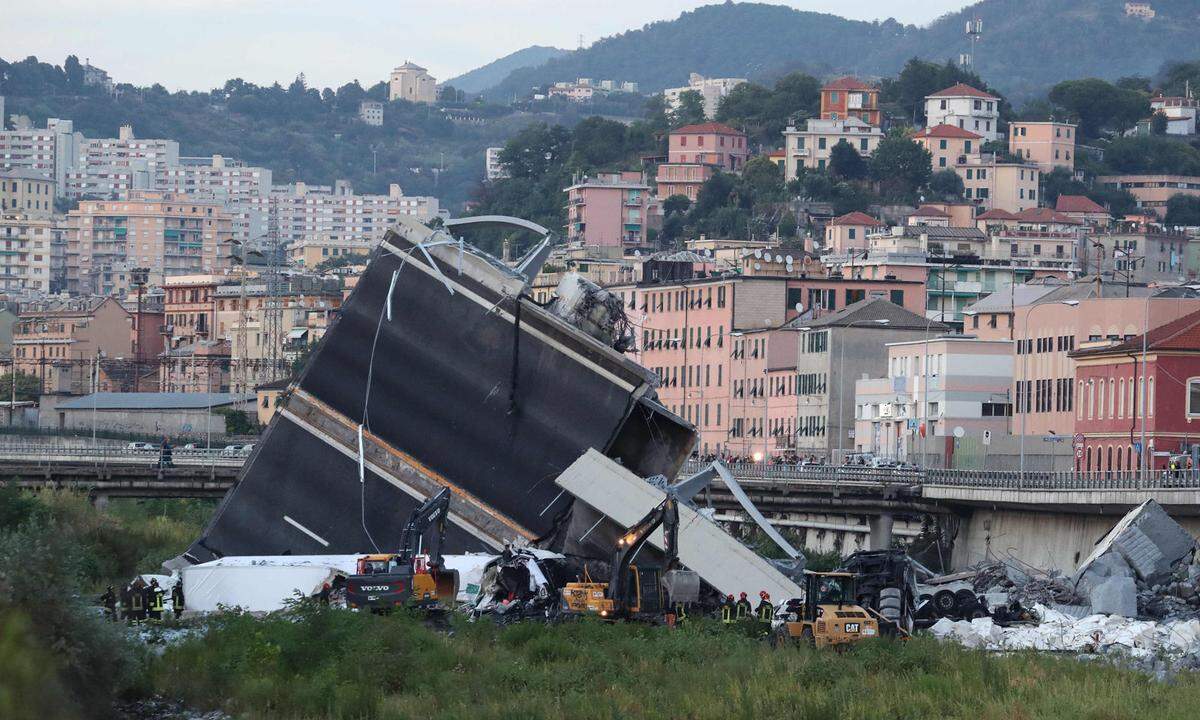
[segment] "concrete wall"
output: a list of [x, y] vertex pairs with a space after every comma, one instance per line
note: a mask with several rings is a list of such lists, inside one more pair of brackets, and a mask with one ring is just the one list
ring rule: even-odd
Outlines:
[[[110, 410], [98, 409], [95, 414], [95, 427], [100, 430], [138, 434], [201, 437], [210, 432], [215, 436], [225, 436], [225, 418], [215, 413], [210, 415], [206, 408], [183, 410], [164, 409], [158, 410]], [[57, 409], [43, 405], [37, 422], [41, 427], [55, 429], [91, 430], [93, 419], [92, 409]], [[247, 411], [252, 419], [256, 418], [254, 404], [246, 404], [242, 407]]]
[[[953, 550], [952, 565], [957, 570], [990, 558], [1014, 558], [1041, 569], [1058, 569], [1068, 573], [1073, 572], [1079, 563], [1088, 556], [1094, 546], [1124, 514], [1094, 515], [980, 509], [962, 520]], [[1176, 521], [1195, 536], [1200, 536], [1200, 518], [1175, 516]]]

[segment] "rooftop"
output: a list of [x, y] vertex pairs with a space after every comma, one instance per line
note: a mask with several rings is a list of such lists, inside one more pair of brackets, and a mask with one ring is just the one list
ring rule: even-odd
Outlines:
[[938, 97], [971, 97], [995, 100], [1000, 99], [995, 96], [968, 85], [959, 82], [958, 84], [940, 91], [933, 93], [927, 97], [931, 98]]
[[89, 409], [93, 408], [107, 410], [178, 410], [206, 408], [253, 401], [257, 398], [254, 394], [230, 393], [189, 393], [167, 392], [160, 393], [146, 392], [125, 393], [101, 392], [76, 398], [57, 404], [58, 409]]
[[931, 128], [927, 128], [917, 133], [914, 137], [944, 138], [977, 140], [982, 139], [982, 136], [959, 127], [946, 124], [940, 124]]
[[[924, 330], [928, 329], [932, 332], [944, 332], [950, 330], [949, 326], [939, 322], [934, 322], [880, 297], [870, 297], [845, 307], [835, 312], [813, 320], [798, 318], [788, 323], [786, 327], [802, 328], [839, 327], [869, 327], [873, 325], [890, 329]], [[878, 321], [887, 320], [886, 324]]]
[[47, 176], [37, 171], [32, 170], [14, 169], [12, 170], [0, 170], [0, 178], [11, 179], [17, 179], [48, 182], [54, 182], [53, 178]]
[[730, 126], [716, 122], [707, 122], [707, 123], [688, 125], [671, 131], [671, 135], [690, 134], [702, 134], [715, 133], [720, 134], [743, 135], [744, 133]]
[[980, 214], [975, 218], [978, 220], [1013, 220], [1018, 219], [1016, 215], [1003, 209], [995, 208]]
[[1085, 196], [1079, 195], [1060, 195], [1057, 200], [1055, 210], [1061, 213], [1085, 213], [1108, 214], [1108, 211], [1102, 206]]
[[[1200, 353], [1200, 310], [1152, 329], [1144, 335], [1146, 349], [1152, 351], [1180, 351]], [[1070, 355], [1074, 357], [1092, 357], [1113, 354], [1124, 355], [1129, 352], [1141, 351], [1143, 347], [1143, 335], [1111, 346], [1080, 351]]]
[[1029, 208], [1016, 214], [1014, 219], [1020, 222], [1037, 223], [1047, 223], [1071, 225], [1081, 225], [1082, 221], [1048, 208], [1038, 207], [1036, 208]]
[[865, 213], [858, 211], [854, 211], [838, 217], [830, 221], [830, 225], [838, 226], [843, 225], [852, 225], [857, 226], [862, 225], [879, 227], [883, 224], [871, 216]]
[[931, 239], [962, 239], [982, 241], [987, 240], [987, 235], [976, 227], [966, 228], [919, 225], [907, 225], [902, 227], [904, 236], [911, 238], [925, 236]]
[[928, 205], [923, 205], [909, 215], [909, 217], [927, 217], [948, 218], [951, 216], [941, 209]]
[[863, 82], [852, 76], [846, 76], [833, 81], [825, 85], [822, 89], [825, 90], [875, 90], [876, 88]]

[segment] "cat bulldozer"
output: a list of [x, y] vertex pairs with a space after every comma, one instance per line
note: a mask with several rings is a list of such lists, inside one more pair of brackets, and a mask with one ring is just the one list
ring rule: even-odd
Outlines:
[[856, 577], [853, 573], [804, 571], [804, 596], [803, 600], [791, 600], [786, 605], [786, 620], [776, 629], [772, 639], [778, 644], [801, 642], [816, 647], [845, 647], [862, 640], [879, 636], [879, 621], [855, 601]]
[[[630, 619], [657, 621], [666, 619], [678, 603], [694, 602], [699, 589], [699, 579], [694, 572], [679, 569], [677, 556], [678, 512], [677, 500], [669, 495], [663, 502], [621, 535], [614, 551], [609, 582], [593, 582], [585, 567], [583, 581], [567, 583], [562, 590], [562, 609], [569, 614], [591, 614], [607, 620]], [[663, 529], [665, 558], [662, 566], [636, 565], [631, 562], [660, 525]]]
[[[450, 488], [444, 488], [412, 512], [402, 534], [399, 552], [368, 555], [358, 558], [356, 572], [346, 579], [346, 595], [348, 608], [384, 612], [400, 606], [412, 605], [429, 610], [450, 606], [455, 600], [458, 589], [458, 572], [444, 568], [441, 552], [450, 500]], [[421, 554], [421, 545], [425, 532], [432, 526], [434, 530], [427, 554]]]

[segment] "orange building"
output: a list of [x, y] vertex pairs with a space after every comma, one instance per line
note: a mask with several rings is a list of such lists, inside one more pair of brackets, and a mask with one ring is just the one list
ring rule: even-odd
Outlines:
[[855, 117], [875, 126], [881, 125], [881, 113], [879, 107], [879, 89], [864, 83], [853, 77], [843, 77], [828, 84], [821, 89], [821, 119], [836, 120]]
[[1009, 149], [1012, 154], [1025, 160], [1037, 164], [1042, 172], [1049, 173], [1059, 166], [1073, 171], [1076, 139], [1076, 126], [1072, 124], [1053, 122], [1022, 122], [1011, 122], [1009, 130]]
[[981, 135], [952, 125], [942, 124], [917, 132], [912, 138], [930, 152], [933, 172], [954, 168], [967, 163], [969, 158], [977, 157], [980, 152], [983, 140]]

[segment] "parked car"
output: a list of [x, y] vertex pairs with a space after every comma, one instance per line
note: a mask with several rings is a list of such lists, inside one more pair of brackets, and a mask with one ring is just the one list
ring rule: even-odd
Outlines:
[[256, 444], [247, 444], [242, 446], [238, 454], [240, 456], [249, 456], [253, 450]]
[[128, 451], [146, 452], [155, 451], [159, 448], [148, 442], [141, 442], [135, 441], [127, 444], [126, 449]]
[[220, 457], [236, 457], [240, 455], [244, 446], [239, 444], [232, 444], [224, 447], [220, 452]]
[[196, 450], [200, 449], [197, 443], [187, 443], [178, 448], [181, 450]]

